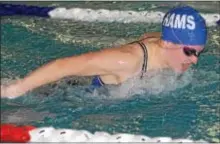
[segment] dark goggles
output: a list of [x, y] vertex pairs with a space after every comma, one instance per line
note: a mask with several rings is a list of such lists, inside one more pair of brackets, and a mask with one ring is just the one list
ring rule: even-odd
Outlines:
[[202, 51], [199, 52], [192, 48], [187, 47], [183, 47], [183, 51], [186, 56], [190, 56], [195, 55], [193, 56], [199, 57], [202, 52]]

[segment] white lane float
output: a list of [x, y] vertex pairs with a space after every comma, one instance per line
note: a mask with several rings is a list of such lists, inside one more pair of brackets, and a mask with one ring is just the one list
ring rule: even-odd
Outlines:
[[84, 130], [66, 129], [56, 129], [52, 127], [45, 127], [37, 128], [33, 126], [28, 125], [24, 126], [17, 126], [13, 124], [1, 124], [1, 142], [17, 142], [21, 143], [34, 142], [155, 142], [159, 143], [170, 142], [182, 143], [187, 142], [194, 143], [203, 142], [201, 143], [206, 143], [208, 142], [202, 140], [198, 141], [194, 141], [189, 139], [173, 139], [170, 137], [154, 137], [154, 138], [143, 135], [136, 135], [125, 133], [120, 133], [114, 134], [112, 135], [106, 132], [95, 132], [94, 134], [89, 132], [89, 131]]

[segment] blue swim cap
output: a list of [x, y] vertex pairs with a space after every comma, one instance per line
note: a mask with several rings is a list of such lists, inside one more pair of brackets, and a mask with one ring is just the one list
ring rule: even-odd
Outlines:
[[207, 36], [207, 29], [205, 19], [200, 15], [198, 11], [197, 11], [191, 7], [187, 6], [179, 6], [181, 7], [174, 8], [167, 12], [164, 17], [162, 23], [162, 39], [176, 44], [191, 45], [204, 45], [206, 44]]

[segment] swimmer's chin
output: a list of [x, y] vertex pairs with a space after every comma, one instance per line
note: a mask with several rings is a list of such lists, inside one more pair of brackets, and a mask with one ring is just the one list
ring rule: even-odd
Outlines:
[[175, 73], [179, 74], [183, 74], [185, 72], [190, 68], [188, 67], [184, 67], [182, 66], [174, 69]]

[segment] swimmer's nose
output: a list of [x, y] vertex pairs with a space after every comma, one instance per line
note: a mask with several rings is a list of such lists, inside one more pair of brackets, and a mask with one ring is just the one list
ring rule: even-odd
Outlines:
[[198, 57], [194, 56], [191, 57], [191, 61], [193, 64], [197, 64], [198, 60]]

